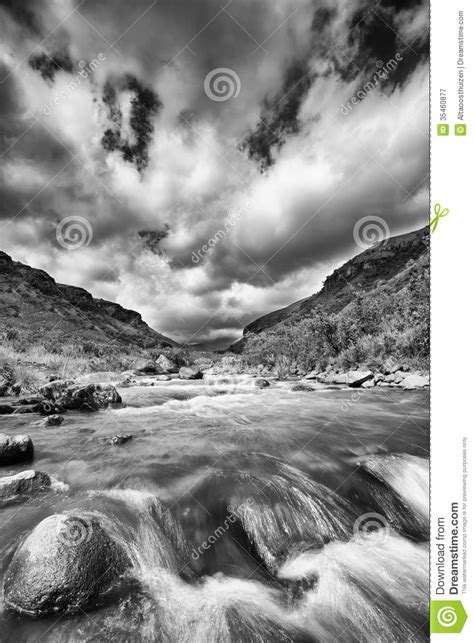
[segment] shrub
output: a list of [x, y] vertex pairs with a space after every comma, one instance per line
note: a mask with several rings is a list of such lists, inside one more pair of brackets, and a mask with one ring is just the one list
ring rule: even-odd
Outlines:
[[427, 263], [413, 268], [408, 283], [397, 292], [388, 291], [382, 286], [365, 293], [356, 293], [352, 302], [337, 314], [328, 315], [316, 308], [305, 318], [293, 323], [282, 323], [258, 334], [247, 335], [244, 356], [253, 364], [263, 363], [274, 368], [280, 380], [286, 378], [295, 367], [305, 371], [313, 369], [323, 370], [329, 365], [347, 370], [364, 365], [372, 369], [380, 369], [387, 357], [405, 361], [414, 368], [426, 369], [429, 361], [429, 293]]

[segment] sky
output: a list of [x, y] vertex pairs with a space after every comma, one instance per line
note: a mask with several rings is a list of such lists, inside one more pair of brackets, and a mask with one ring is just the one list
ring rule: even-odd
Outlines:
[[0, 0], [0, 248], [17, 260], [47, 271], [59, 282], [84, 287], [96, 297], [108, 299], [139, 312], [150, 326], [177, 341], [226, 345], [239, 338], [245, 325], [259, 316], [317, 292], [328, 274], [381, 235], [399, 234], [425, 226], [429, 218], [428, 3], [424, 0], [151, 0]]

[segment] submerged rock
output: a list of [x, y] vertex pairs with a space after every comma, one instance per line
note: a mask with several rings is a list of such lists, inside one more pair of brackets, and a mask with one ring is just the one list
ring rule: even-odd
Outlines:
[[82, 511], [73, 511], [62, 514], [55, 514], [41, 521], [16, 551], [6, 571], [4, 584], [5, 605], [17, 611], [37, 615], [54, 613], [60, 611], [72, 611], [85, 608], [103, 592], [108, 590], [131, 563], [123, 549], [105, 529], [100, 514]]
[[190, 367], [181, 367], [179, 370], [179, 375], [180, 379], [192, 380], [195, 379], [202, 379], [203, 375], [202, 371], [196, 366]]
[[27, 435], [10, 436], [0, 433], [0, 465], [10, 465], [23, 462], [32, 461], [34, 454], [34, 449], [32, 439]]
[[259, 378], [255, 380], [255, 385], [256, 387], [261, 389], [266, 388], [270, 386], [270, 382], [268, 382], [268, 380], [261, 378]]
[[64, 421], [64, 417], [61, 415], [55, 414], [47, 417], [44, 421], [44, 425], [47, 426], [60, 426]]
[[297, 383], [297, 384], [291, 387], [291, 391], [300, 392], [312, 392], [315, 390], [312, 386], [305, 384], [301, 383]]
[[105, 442], [111, 445], [121, 445], [130, 440], [134, 438], [132, 434], [126, 434], [124, 435], [116, 435], [110, 438], [105, 438]]
[[0, 498], [6, 498], [21, 494], [30, 494], [51, 487], [52, 481], [49, 475], [42, 472], [31, 470], [27, 470], [17, 474], [0, 478]]

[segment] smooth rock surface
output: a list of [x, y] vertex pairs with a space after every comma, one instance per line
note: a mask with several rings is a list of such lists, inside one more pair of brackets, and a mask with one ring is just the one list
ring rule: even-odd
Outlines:
[[406, 389], [420, 388], [429, 386], [429, 377], [423, 375], [413, 374], [408, 376], [401, 382], [401, 386]]
[[87, 608], [101, 593], [109, 589], [113, 582], [117, 580], [130, 564], [129, 559], [122, 548], [105, 529], [102, 523], [107, 523], [99, 514], [82, 511], [73, 511], [65, 513], [52, 515], [40, 522], [16, 551], [6, 571], [4, 583], [4, 595], [6, 605], [14, 610], [36, 615], [51, 614], [61, 611], [74, 611]]

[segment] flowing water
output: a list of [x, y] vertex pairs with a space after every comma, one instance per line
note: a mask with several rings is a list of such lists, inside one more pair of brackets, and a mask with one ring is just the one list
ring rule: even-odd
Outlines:
[[[104, 514], [115, 539], [123, 544], [132, 562], [131, 571], [84, 613], [35, 618], [0, 608], [0, 641], [155, 641], [159, 642], [374, 641], [427, 641], [428, 589], [428, 460], [429, 438], [428, 393], [424, 391], [328, 389], [321, 386], [313, 392], [293, 392], [287, 383], [259, 391], [251, 382], [231, 380], [217, 383], [173, 381], [121, 390], [125, 407], [94, 414], [68, 413], [61, 427], [44, 427], [35, 416], [2, 417], [0, 431], [12, 434], [28, 432], [36, 445], [34, 467], [69, 485], [24, 498], [16, 497], [0, 505], [0, 573], [2, 577], [18, 544], [43, 517], [75, 507]], [[118, 447], [107, 444], [104, 438], [118, 434], [133, 434], [133, 439]], [[2, 476], [28, 467], [2, 468]]]

